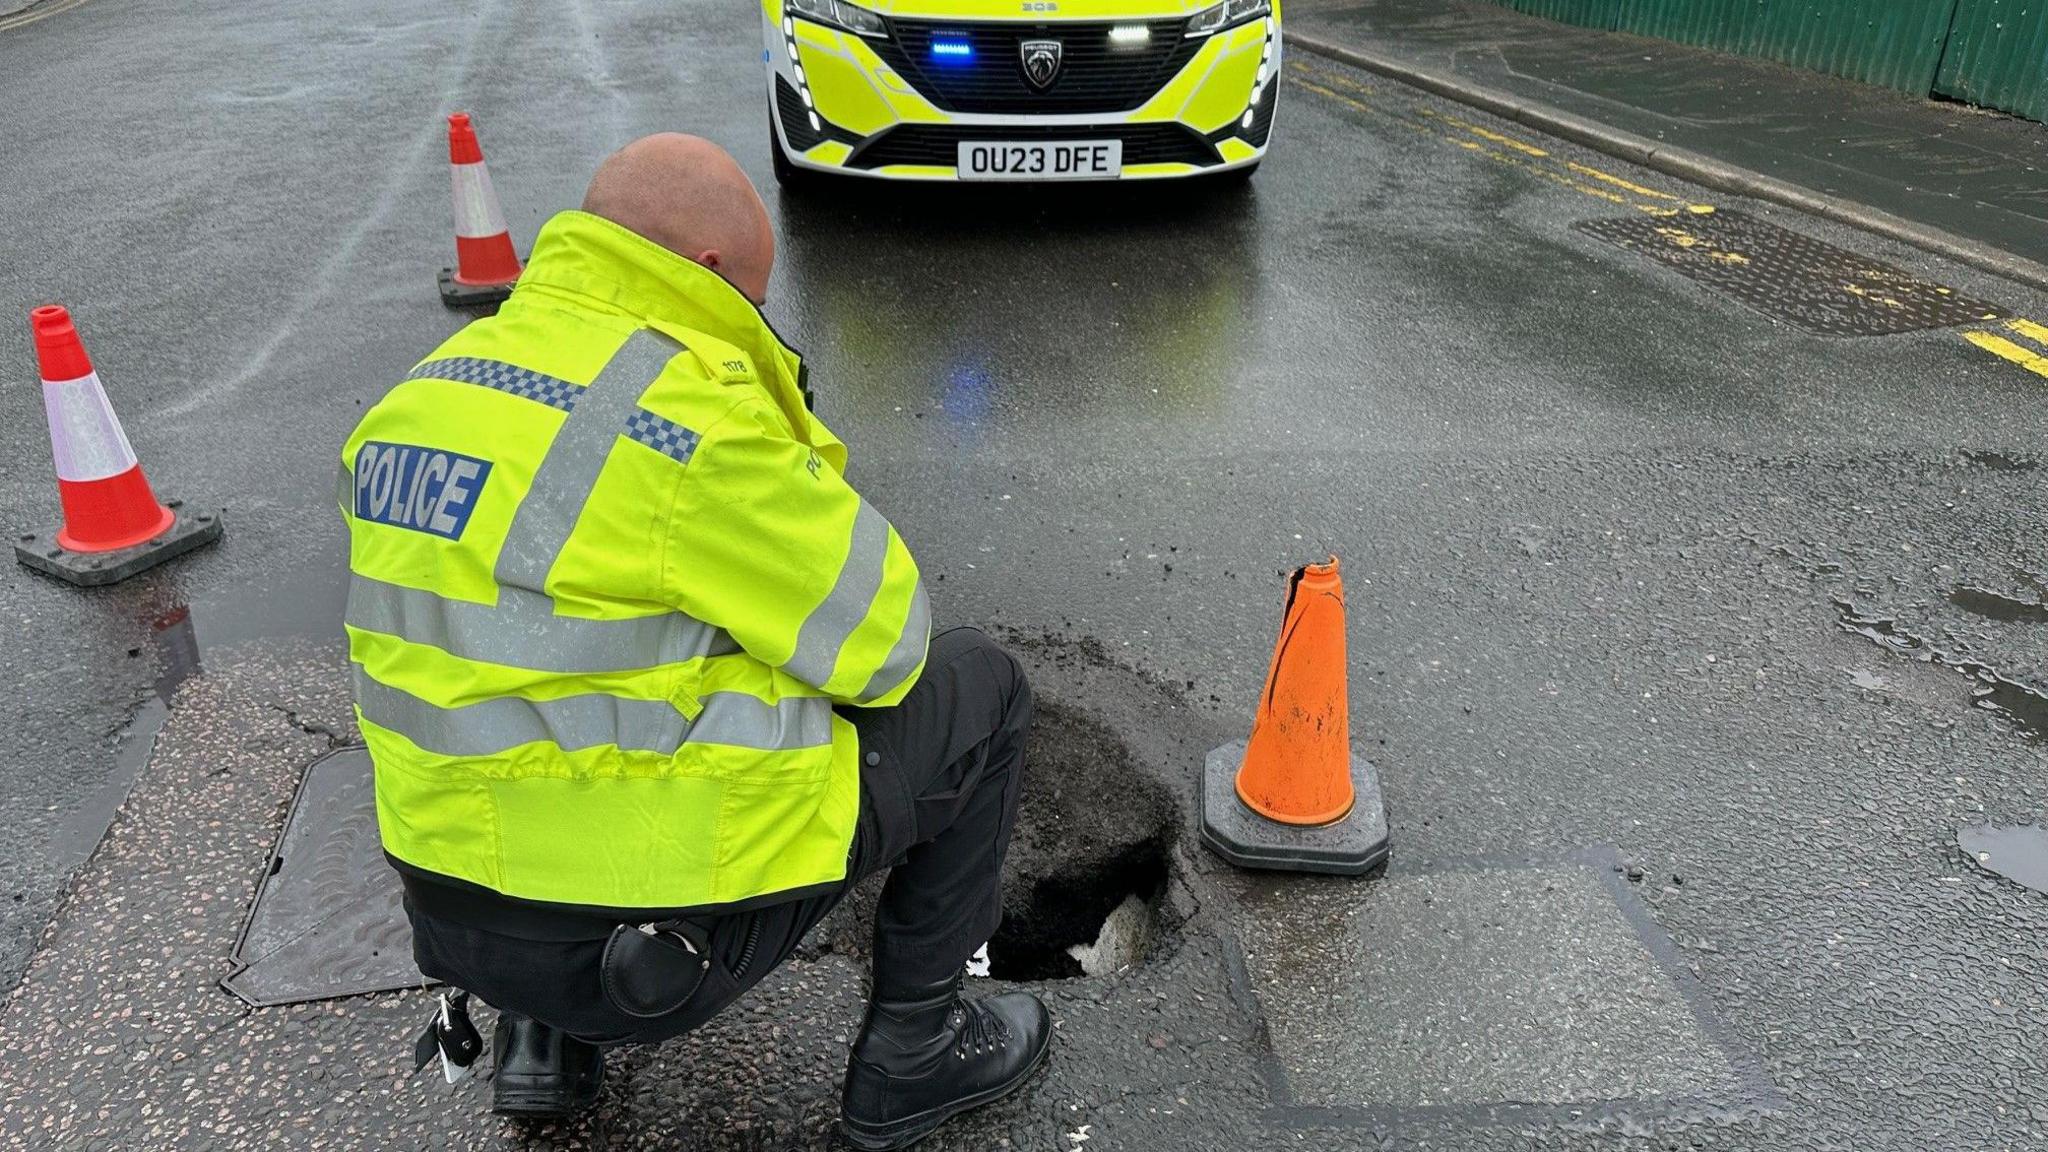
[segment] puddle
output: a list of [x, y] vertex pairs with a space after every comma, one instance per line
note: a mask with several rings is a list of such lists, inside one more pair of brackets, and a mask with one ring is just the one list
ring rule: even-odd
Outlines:
[[201, 669], [200, 648], [189, 607], [178, 605], [150, 617], [149, 645], [130, 648], [126, 654], [131, 661], [153, 657], [158, 670], [150, 696], [142, 701], [114, 741], [112, 771], [89, 798], [60, 814], [49, 830], [49, 841], [55, 866], [67, 873], [85, 862], [102, 839], [151, 756], [158, 733], [169, 716], [170, 705], [180, 685]]
[[48, 833], [51, 857], [66, 872], [83, 863], [101, 841], [152, 755], [157, 734], [167, 720], [179, 686], [203, 670], [203, 653], [210, 647], [262, 638], [300, 636], [339, 639], [347, 579], [338, 570], [331, 580], [297, 580], [277, 590], [238, 589], [222, 599], [204, 599], [163, 607], [161, 598], [141, 610], [150, 630], [147, 643], [125, 649], [128, 661], [151, 660], [156, 668], [151, 695], [141, 699], [113, 742], [113, 768], [94, 794], [55, 818]]
[[2038, 892], [2048, 893], [2048, 829], [2030, 825], [2005, 827], [1990, 825], [1964, 827], [1958, 831], [1958, 845], [1980, 867]]
[[1962, 610], [1984, 618], [2004, 622], [2048, 623], [2048, 605], [2007, 596], [1981, 588], [1965, 585], [1954, 588], [1949, 595], [1950, 602]]
[[2048, 734], [2048, 695], [1980, 667], [1957, 665], [1972, 671], [1982, 683], [1973, 693], [1972, 706], [2002, 715], [2029, 735], [2038, 737]]
[[1972, 692], [1971, 707], [2000, 715], [2027, 737], [2048, 737], [2048, 694], [2004, 676], [1993, 667], [1932, 648], [1927, 641], [1900, 628], [1895, 619], [1864, 613], [1851, 602], [1832, 596], [1842, 630], [1863, 637], [1894, 652], [1940, 666], [1952, 668], [1973, 678], [1978, 683]]

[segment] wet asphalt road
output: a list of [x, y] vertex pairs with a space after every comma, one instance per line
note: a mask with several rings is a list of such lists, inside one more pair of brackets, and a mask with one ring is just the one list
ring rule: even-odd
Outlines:
[[[1660, 202], [1610, 181], [1772, 220], [2041, 321], [2048, 298], [1821, 221], [1714, 197], [1297, 54], [1273, 156], [1248, 190], [1116, 197], [769, 199], [785, 233], [771, 316], [809, 352], [827, 420], [853, 445], [855, 478], [919, 552], [943, 617], [1069, 638], [1182, 689], [1195, 733], [1240, 726], [1270, 651], [1283, 567], [1338, 552], [1350, 590], [1354, 721], [1385, 773], [1397, 859], [1383, 885], [1242, 883], [1193, 859], [1214, 923], [1140, 978], [1063, 999], [1068, 1054], [1038, 1090], [956, 1139], [958, 1147], [1242, 1147], [1286, 1139], [1332, 1147], [2029, 1147], [2048, 1139], [2041, 1032], [2048, 898], [1975, 870], [1954, 845], [1959, 826], [2041, 819], [2048, 636], [2035, 605], [2048, 591], [2041, 505], [2046, 382], [1942, 330], [1854, 340], [1808, 335], [1572, 227]], [[160, 490], [227, 511], [226, 544], [118, 589], [86, 596], [17, 571], [0, 579], [9, 642], [0, 653], [0, 975], [13, 986], [55, 918], [48, 945], [0, 1017], [10, 1049], [4, 1131], [182, 1146], [486, 1145], [513, 1137], [440, 1114], [350, 1058], [389, 1060], [414, 1006], [384, 998], [246, 1017], [210, 986], [297, 769], [343, 731], [333, 452], [360, 409], [460, 322], [433, 294], [449, 244], [440, 114], [471, 110], [521, 245], [617, 142], [659, 128], [710, 134], [769, 184], [753, 11], [699, 4], [164, 5], [96, 0], [1, 34], [0, 313], [67, 302]], [[629, 1061], [606, 1122], [565, 1142], [627, 1148], [692, 1133], [703, 1146], [770, 1147], [816, 1137], [858, 973], [827, 958], [763, 992], [791, 1012], [784, 1037], [766, 1017]], [[25, 323], [1, 323], [0, 524], [40, 527], [55, 509]], [[149, 766], [117, 733], [196, 653], [198, 666]], [[1053, 679], [1081, 704], [1134, 731], [1164, 705], [1118, 680]], [[57, 1021], [113, 1031], [131, 1063], [36, 1064], [33, 1053], [83, 1053]], [[79, 866], [137, 772], [145, 792], [92, 864]], [[179, 1065], [202, 1054], [219, 1090], [199, 1104]], [[161, 1106], [91, 1111], [142, 1082]], [[122, 1031], [123, 1007], [172, 1024]]]

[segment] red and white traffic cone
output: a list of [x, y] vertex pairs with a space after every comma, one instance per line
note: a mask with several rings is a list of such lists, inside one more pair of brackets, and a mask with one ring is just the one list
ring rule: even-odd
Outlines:
[[449, 115], [449, 146], [457, 257], [457, 267], [440, 271], [439, 285], [443, 303], [452, 306], [478, 306], [498, 303], [507, 298], [522, 271], [470, 117], [464, 112]]
[[63, 520], [57, 532], [21, 535], [15, 548], [20, 563], [81, 586], [111, 583], [221, 537], [223, 524], [216, 514], [186, 516], [177, 511], [179, 502], [160, 503], [152, 490], [85, 351], [67, 309], [45, 305], [30, 312], [31, 327], [38, 358]]

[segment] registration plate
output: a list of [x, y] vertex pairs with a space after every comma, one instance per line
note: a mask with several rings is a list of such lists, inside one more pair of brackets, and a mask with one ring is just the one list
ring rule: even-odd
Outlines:
[[1021, 142], [959, 142], [956, 173], [961, 180], [1043, 180], [1116, 178], [1121, 174], [1121, 140], [1093, 141]]

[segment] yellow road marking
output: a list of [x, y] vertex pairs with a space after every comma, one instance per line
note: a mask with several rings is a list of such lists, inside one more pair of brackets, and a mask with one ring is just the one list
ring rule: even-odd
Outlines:
[[1291, 78], [1297, 85], [1360, 111], [1390, 119], [1411, 129], [1426, 134], [1433, 134], [1427, 126], [1406, 119], [1372, 106], [1311, 81], [1296, 76]]
[[1458, 128], [1488, 141], [1505, 146], [1532, 157], [1546, 157], [1550, 155], [1547, 151], [1511, 137], [1426, 108], [1419, 107], [1414, 110], [1420, 115], [1441, 120]]
[[[1515, 166], [1586, 195], [1635, 208], [1656, 217], [1707, 216], [1717, 212], [1714, 205], [1687, 202], [1682, 197], [1651, 188], [1580, 163], [1559, 160], [1545, 150], [1432, 109], [1415, 107], [1406, 110], [1413, 116], [1449, 125], [1479, 139], [1475, 140], [1435, 129], [1413, 118], [1370, 105], [1325, 86], [1330, 84], [1360, 93], [1377, 95], [1373, 89], [1345, 76], [1290, 62], [1294, 81], [1302, 87], [1360, 111], [1387, 118], [1419, 132], [1445, 139], [1463, 149]], [[2040, 376], [2048, 377], [2048, 357], [1990, 331], [1966, 331], [1961, 334], [1975, 345]], [[1753, 259], [1742, 252], [1724, 249], [1675, 225], [1658, 228], [1659, 235], [1679, 249], [1702, 249], [1710, 259], [1729, 265], [1748, 265]], [[2003, 323], [2008, 331], [2048, 348], [2048, 326], [2022, 318], [2010, 318]], [[1895, 310], [1905, 307], [1901, 300], [1865, 284], [1843, 283], [1843, 291]], [[1865, 277], [1871, 286], [1900, 277], [1873, 269]], [[1609, 187], [1593, 187], [1552, 169], [1553, 164]], [[1618, 189], [1653, 203], [1633, 202], [1609, 189]], [[1934, 285], [1934, 292], [1951, 297], [1954, 290]], [[1490, 143], [1513, 151], [1516, 155], [1486, 146]]]
[[[1290, 61], [1291, 78], [1297, 85], [1360, 111], [1382, 116], [1415, 130], [1440, 137], [1468, 151], [1514, 165], [1567, 188], [1607, 202], [1632, 207], [1655, 216], [1672, 216], [1686, 210], [1700, 215], [1714, 212], [1713, 206], [1690, 204], [1680, 197], [1643, 186], [1579, 163], [1564, 163], [1544, 149], [1514, 137], [1432, 109], [1416, 106], [1405, 109], [1409, 116], [1370, 105], [1332, 89], [1331, 84], [1357, 93], [1376, 94], [1374, 89], [1342, 75]], [[1438, 130], [1411, 117], [1449, 125], [1484, 142], [1480, 143], [1451, 132]], [[1590, 177], [1610, 187], [1600, 187], [1577, 180], [1552, 166]], [[1636, 203], [1614, 191], [1616, 187], [1654, 202]]]
[[2048, 347], [2048, 327], [2023, 318], [2011, 318], [2006, 323], [2006, 328], [2045, 347]]
[[1635, 194], [1657, 199], [1683, 202], [1681, 197], [1642, 186], [1593, 168], [1571, 161], [1567, 166], [1573, 171], [1622, 188]]
[[2048, 378], [2048, 356], [2039, 355], [1996, 334], [1979, 331], [1969, 331], [1962, 334], [1971, 343], [2029, 371]]
[[1338, 73], [1324, 71], [1296, 61], [1290, 63], [1292, 69], [1298, 73], [1357, 92], [1370, 95], [1375, 93], [1375, 88]]

